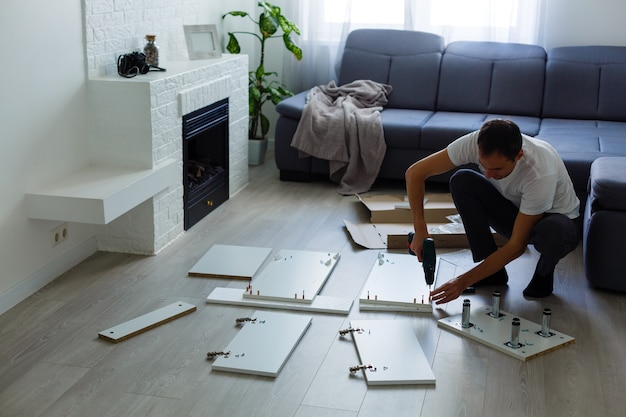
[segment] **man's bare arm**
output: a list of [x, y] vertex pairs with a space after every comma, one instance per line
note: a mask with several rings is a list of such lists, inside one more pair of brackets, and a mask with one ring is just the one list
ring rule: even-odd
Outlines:
[[447, 172], [455, 167], [448, 155], [447, 148], [416, 162], [408, 168], [405, 174], [406, 186], [407, 194], [412, 214], [415, 233], [415, 237], [411, 245], [411, 249], [416, 253], [420, 262], [422, 261], [422, 245], [424, 238], [429, 236], [426, 224], [424, 220], [424, 208], [425, 180], [431, 176]]
[[467, 287], [473, 285], [501, 269], [510, 262], [523, 254], [530, 240], [531, 233], [534, 226], [543, 216], [542, 214], [538, 215], [526, 215], [518, 212], [514, 225], [511, 237], [508, 242], [493, 253], [475, 267], [467, 272], [433, 290], [431, 293], [432, 299], [438, 304], [446, 303], [459, 297]]

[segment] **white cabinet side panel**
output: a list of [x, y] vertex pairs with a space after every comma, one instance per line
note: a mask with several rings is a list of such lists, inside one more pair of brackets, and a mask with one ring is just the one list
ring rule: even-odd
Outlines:
[[256, 298], [310, 303], [320, 291], [340, 258], [338, 253], [289, 250], [281, 250], [253, 280], [251, 289], [243, 295], [247, 298]]
[[408, 320], [355, 320], [350, 322], [352, 328], [363, 330], [359, 332], [353, 332], [352, 336], [362, 364], [366, 365], [371, 364], [377, 370], [363, 370], [368, 385], [384, 385], [435, 384], [436, 378], [416, 336]]
[[347, 315], [349, 313], [353, 303], [353, 299], [319, 295], [310, 303], [261, 299], [262, 298], [243, 298], [241, 289], [233, 288], [216, 287], [207, 298], [207, 303], [217, 304], [236, 305], [252, 307], [312, 312]]
[[[432, 312], [432, 305], [429, 299], [429, 288], [426, 283], [422, 264], [418, 262], [417, 258], [407, 253], [402, 253], [382, 251], [374, 263], [359, 299], [360, 310], [410, 311], [419, 312]], [[436, 269], [436, 276], [432, 288], [436, 288], [437, 282], [445, 282], [455, 277], [455, 266], [437, 256]]]
[[230, 352], [227, 357], [221, 356], [213, 362], [212, 370], [276, 377], [306, 331], [311, 323], [313, 317], [291, 314], [261, 311], [257, 311], [251, 317], [256, 321], [246, 323], [240, 331], [223, 351]]
[[192, 267], [188, 274], [189, 276], [234, 278], [251, 279], [271, 252], [270, 248], [251, 247], [235, 246], [216, 244]]

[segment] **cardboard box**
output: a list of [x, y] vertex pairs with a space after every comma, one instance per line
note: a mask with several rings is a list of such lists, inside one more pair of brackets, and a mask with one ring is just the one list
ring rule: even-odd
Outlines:
[[[344, 223], [354, 242], [366, 248], [373, 249], [406, 249], [408, 245], [407, 237], [409, 232], [413, 231], [413, 222], [408, 203], [405, 197], [384, 195], [378, 196], [356, 196], [370, 211], [370, 217], [371, 223], [354, 223], [344, 219]], [[445, 248], [468, 248], [469, 246], [462, 223], [452, 223], [447, 217], [458, 214], [451, 197], [449, 193], [434, 193], [425, 195], [424, 211], [427, 225], [436, 247]], [[504, 238], [494, 232], [495, 243], [500, 246], [506, 242]]]
[[[408, 199], [403, 196], [382, 195], [378, 196], [361, 196], [357, 194], [358, 199], [367, 207], [370, 212], [370, 221], [375, 224], [382, 223], [413, 223], [410, 209]], [[432, 193], [425, 195], [424, 206], [426, 223], [445, 223], [449, 222], [447, 216], [458, 214], [456, 208], [449, 193]]]

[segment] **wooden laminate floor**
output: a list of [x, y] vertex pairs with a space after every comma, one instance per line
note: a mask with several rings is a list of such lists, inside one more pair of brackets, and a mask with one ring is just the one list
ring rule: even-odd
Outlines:
[[[65, 417], [70, 416], [219, 416], [324, 417], [413, 416], [623, 416], [626, 405], [624, 390], [626, 383], [626, 295], [590, 289], [584, 277], [580, 247], [559, 264], [555, 279], [555, 294], [543, 300], [526, 300], [520, 295], [534, 269], [537, 255], [532, 248], [508, 267], [510, 282], [503, 295], [502, 309], [539, 323], [544, 306], [553, 309], [552, 328], [575, 337], [577, 343], [527, 362], [523, 362], [437, 327], [436, 319], [462, 311], [460, 299], [431, 314], [360, 312], [356, 301], [349, 315], [314, 314], [313, 322], [278, 377], [271, 378], [212, 371], [205, 352], [223, 349], [238, 331], [234, 319], [250, 315], [256, 309], [206, 304], [206, 296], [216, 287], [242, 285], [238, 282], [221, 279], [187, 277], [188, 270], [216, 243], [239, 245], [341, 252], [341, 259], [321, 294], [357, 298], [378, 252], [353, 245], [343, 225], [343, 220], [368, 221], [368, 213], [354, 197], [339, 196], [329, 182], [295, 183], [280, 181], [272, 158], [262, 166], [251, 168], [249, 185], [156, 256], [148, 257], [110, 253], [94, 255], [0, 317], [0, 417], [27, 416]], [[437, 378], [436, 386], [367, 387], [361, 373], [351, 377], [348, 367], [359, 363], [351, 338], [338, 338], [338, 330], [347, 327], [350, 319], [409, 319]], [[97, 338], [97, 332], [180, 300], [196, 305], [198, 311], [115, 345]], [[403, 183], [377, 183], [371, 193], [403, 193]], [[469, 297], [474, 305], [490, 304], [491, 289], [483, 289]]]

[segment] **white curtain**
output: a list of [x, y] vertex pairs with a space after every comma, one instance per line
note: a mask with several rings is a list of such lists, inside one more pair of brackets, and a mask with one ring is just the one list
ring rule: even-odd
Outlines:
[[492, 41], [534, 44], [538, 43], [544, 0], [319, 0], [286, 1], [282, 7], [285, 14], [297, 23], [303, 33], [297, 40], [303, 51], [303, 61], [297, 62], [290, 56], [286, 57], [283, 64], [284, 81], [292, 91], [299, 91], [337, 79], [336, 71], [343, 44], [348, 33], [356, 28], [387, 28], [416, 30], [440, 34], [447, 43], [460, 40]]

